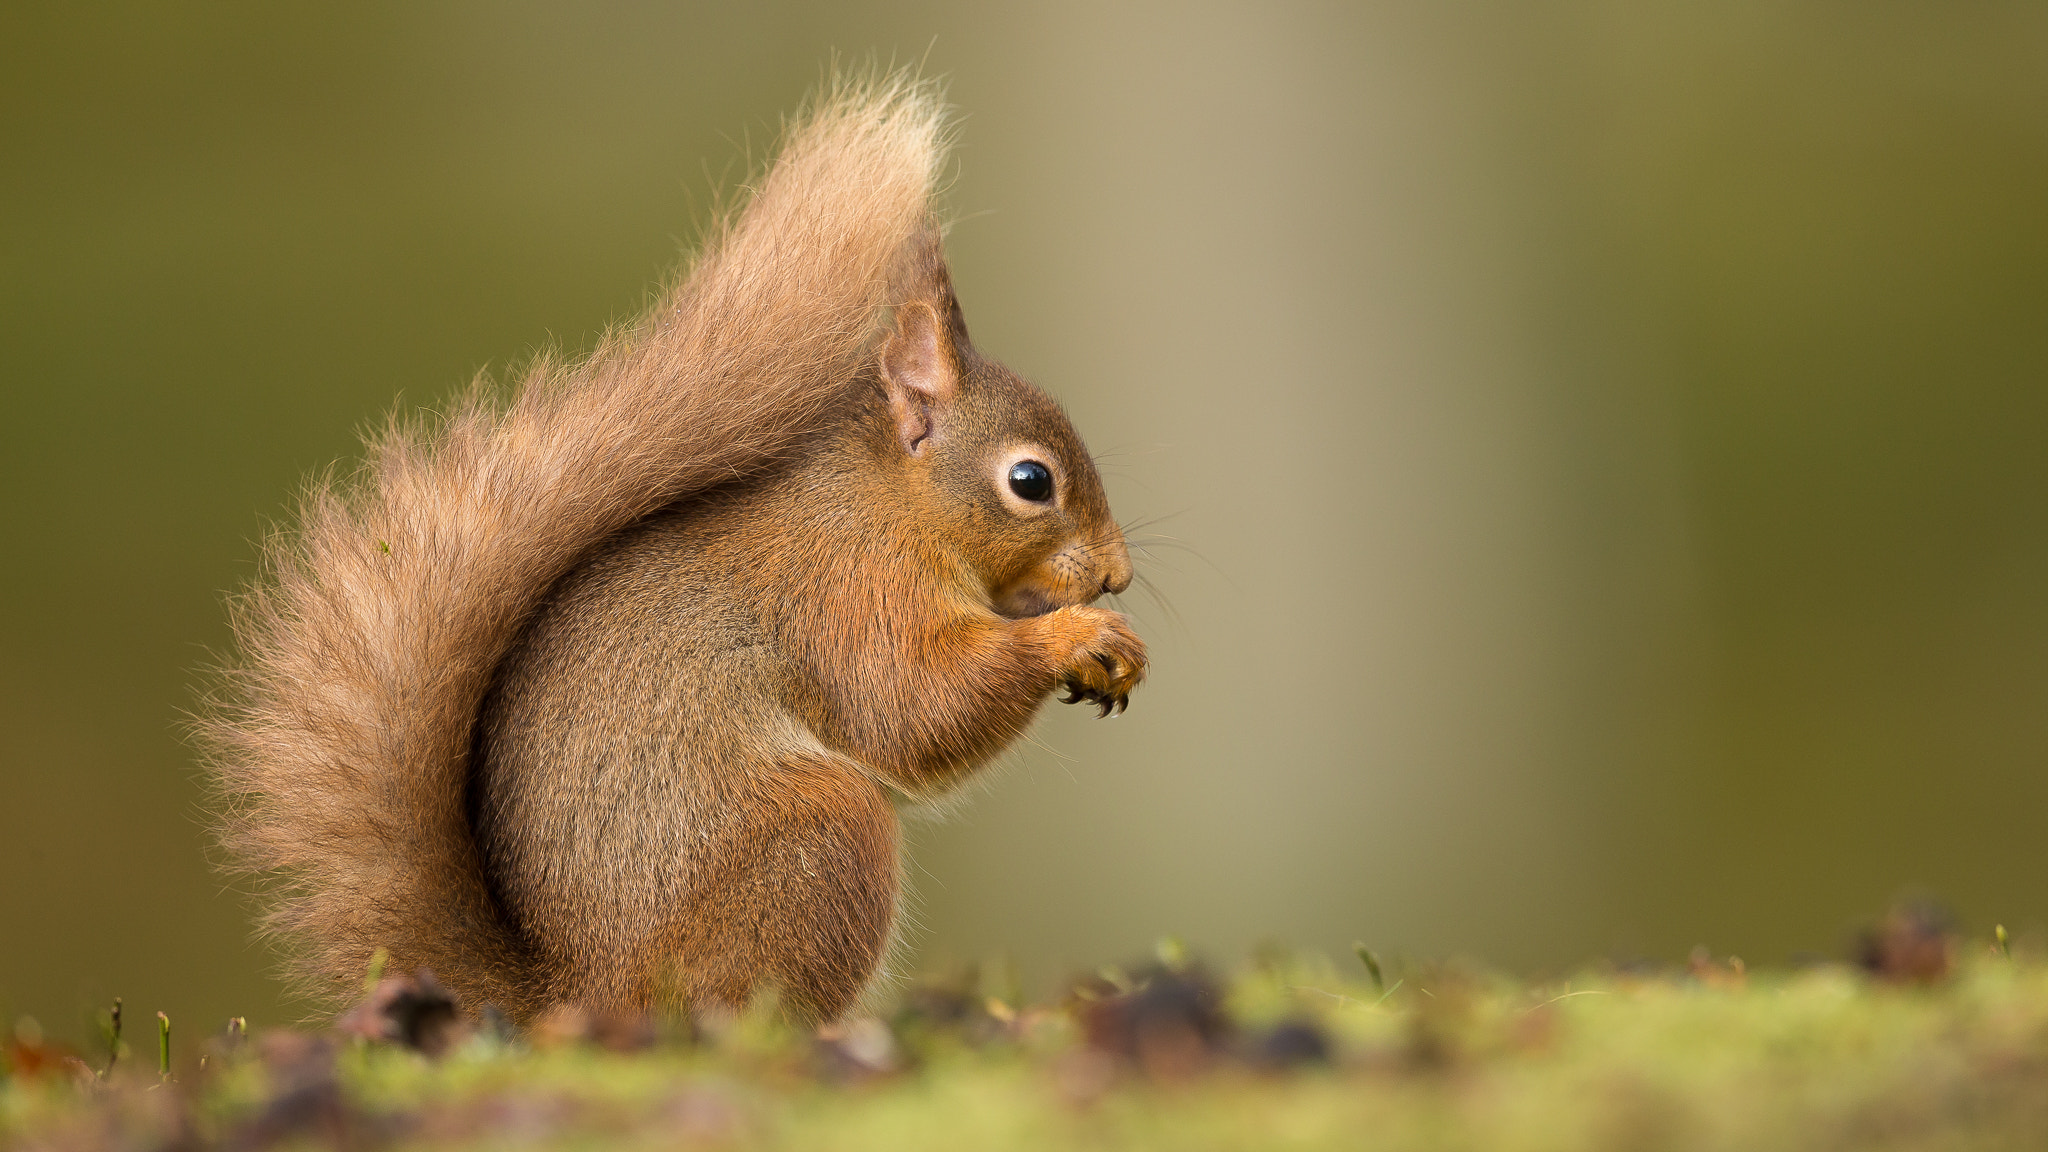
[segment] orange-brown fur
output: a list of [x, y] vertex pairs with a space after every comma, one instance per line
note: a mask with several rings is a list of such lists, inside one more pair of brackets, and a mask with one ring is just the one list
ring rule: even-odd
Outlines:
[[[897, 825], [888, 795], [934, 796], [1013, 740], [1056, 684], [1109, 710], [1144, 676], [1144, 649], [1120, 616], [1086, 605], [1130, 581], [1129, 561], [1086, 452], [1055, 404], [969, 345], [930, 220], [944, 124], [930, 88], [892, 78], [833, 88], [795, 129], [749, 202], [649, 316], [576, 366], [538, 365], [506, 407], [473, 398], [433, 430], [393, 427], [375, 440], [361, 480], [312, 491], [298, 531], [270, 549], [274, 578], [246, 596], [236, 616], [244, 656], [207, 731], [228, 808], [224, 838], [244, 867], [280, 878], [269, 927], [297, 946], [305, 986], [338, 996], [382, 946], [397, 966], [429, 966], [473, 1007], [491, 1001], [524, 1018], [561, 1003], [603, 1011], [642, 1010], [664, 999], [730, 1007], [772, 982], [801, 1015], [828, 1018], [852, 1003], [886, 950], [897, 899]], [[1006, 496], [993, 469], [1022, 442], [1058, 474], [1059, 499], [1044, 506]]]

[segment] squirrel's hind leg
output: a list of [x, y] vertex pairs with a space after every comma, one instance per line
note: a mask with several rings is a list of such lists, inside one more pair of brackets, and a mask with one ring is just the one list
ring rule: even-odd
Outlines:
[[750, 779], [748, 800], [728, 806], [730, 820], [696, 864], [691, 892], [668, 929], [654, 936], [651, 963], [658, 981], [694, 1009], [740, 1009], [759, 991], [773, 987], [791, 1014], [814, 1023], [834, 1019], [853, 1004], [881, 964], [890, 940], [898, 897], [898, 820], [882, 788], [853, 763], [822, 752], [788, 757]]

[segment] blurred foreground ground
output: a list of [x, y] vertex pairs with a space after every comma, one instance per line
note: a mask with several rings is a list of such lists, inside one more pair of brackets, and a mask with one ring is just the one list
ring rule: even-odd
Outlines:
[[396, 979], [334, 1034], [276, 1032], [174, 1045], [169, 1079], [157, 1073], [155, 1022], [104, 1077], [105, 1050], [81, 1058], [36, 1045], [33, 1025], [17, 1026], [0, 1095], [0, 1145], [21, 1149], [341, 1147], [682, 1147], [886, 1149], [1248, 1148], [1725, 1149], [2018, 1148], [2048, 1145], [2048, 962], [1894, 924], [1867, 942], [1862, 963], [1760, 973], [1698, 953], [1686, 969], [1637, 973], [1608, 969], [1542, 985], [1442, 967], [1369, 975], [1360, 962], [1268, 957], [1218, 981], [1165, 948], [1159, 963], [1084, 979], [1058, 1005], [1013, 1008], [996, 980], [969, 978], [909, 988], [894, 1013], [810, 1033], [779, 1024], [770, 1016], [669, 1028], [555, 1018], [524, 1036], [458, 1025], [415, 985]]

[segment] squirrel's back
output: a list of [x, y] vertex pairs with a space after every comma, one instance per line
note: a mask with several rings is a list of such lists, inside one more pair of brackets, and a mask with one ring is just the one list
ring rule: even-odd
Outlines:
[[500, 907], [471, 830], [467, 782], [473, 731], [495, 673], [552, 587], [604, 543], [658, 510], [708, 488], [769, 469], [825, 422], [835, 399], [872, 353], [879, 315], [929, 224], [944, 148], [944, 114], [933, 88], [902, 76], [833, 85], [795, 125], [749, 201], [710, 239], [689, 275], [632, 327], [609, 335], [584, 362], [540, 361], [507, 403], [474, 394], [429, 427], [396, 422], [373, 439], [359, 475], [309, 491], [296, 529], [265, 546], [268, 574], [235, 608], [238, 654], [202, 727], [224, 806], [222, 838], [237, 865], [270, 883], [267, 928], [288, 944], [301, 989], [330, 1001], [348, 993], [380, 947], [398, 971], [429, 966], [472, 1007], [489, 1001], [526, 1016], [551, 1000], [550, 981]]

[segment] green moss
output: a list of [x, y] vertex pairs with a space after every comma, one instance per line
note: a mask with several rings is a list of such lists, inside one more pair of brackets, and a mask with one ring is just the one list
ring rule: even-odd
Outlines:
[[[2048, 1146], [2048, 963], [1986, 951], [1936, 985], [1891, 984], [1840, 966], [1758, 974], [1706, 963], [1682, 973], [1587, 972], [1568, 981], [1529, 983], [1452, 967], [1387, 973], [1383, 994], [1360, 968], [1308, 957], [1248, 967], [1220, 991], [1233, 1030], [1191, 1048], [1147, 1023], [1133, 1024], [1137, 1057], [1113, 1055], [1128, 999], [1103, 984], [1095, 999], [1013, 1013], [971, 988], [925, 1004], [908, 996], [889, 1055], [793, 1032], [761, 1017], [624, 1053], [576, 1042], [541, 1047], [474, 1037], [437, 1062], [402, 1049], [337, 1038], [261, 1037], [239, 1056], [186, 1054], [169, 1086], [140, 1071], [86, 1087], [78, 1070], [13, 1075], [0, 1084], [0, 1145], [75, 1147], [158, 1142], [181, 1133], [195, 1147], [231, 1142], [438, 1148], [668, 1148], [680, 1145], [861, 1150], [1463, 1148], [1536, 1152], [1614, 1149], [1994, 1149]], [[1276, 1070], [1271, 1051], [1283, 1026], [1328, 1040], [1330, 1059]]]

